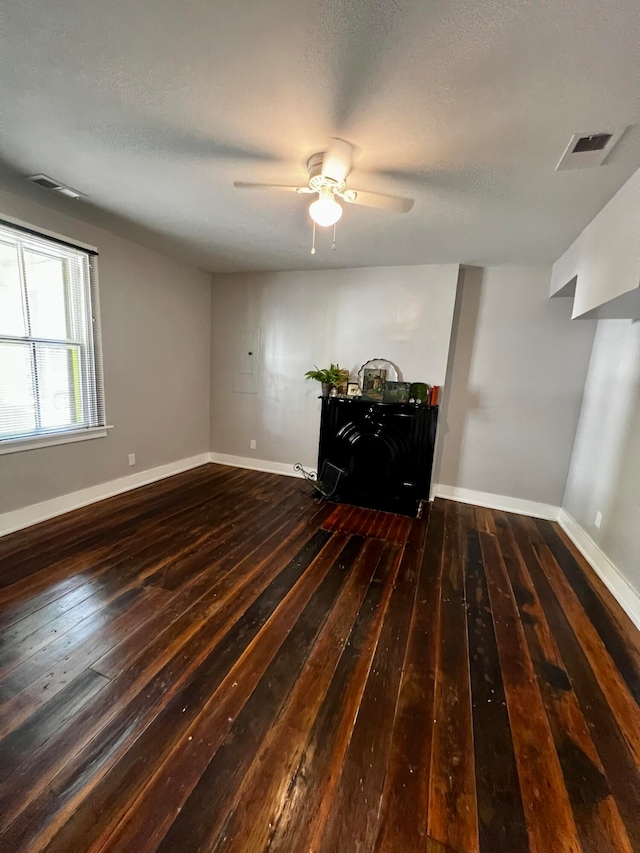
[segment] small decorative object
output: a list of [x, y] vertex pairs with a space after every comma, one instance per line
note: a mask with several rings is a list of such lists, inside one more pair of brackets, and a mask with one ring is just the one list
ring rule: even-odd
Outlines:
[[365, 368], [363, 375], [362, 397], [369, 400], [382, 401], [387, 372], [385, 369], [377, 368]]
[[356, 397], [361, 395], [361, 391], [360, 386], [358, 382], [348, 382], [346, 393], [347, 397]]
[[335, 385], [336, 395], [342, 397], [346, 396], [347, 392], [348, 383], [349, 377], [348, 371], [344, 370], [341, 373], [341, 377], [338, 383]]
[[330, 368], [320, 369], [315, 366], [315, 370], [306, 371], [305, 378], [315, 380], [321, 383], [322, 387], [322, 397], [329, 396], [332, 388], [346, 383], [348, 379], [348, 371], [340, 368], [338, 364], [331, 363]]
[[431, 390], [430, 404], [433, 406], [439, 406], [439, 399], [441, 395], [441, 386], [433, 386]]
[[383, 401], [393, 403], [406, 403], [409, 401], [410, 393], [410, 383], [406, 382], [385, 381], [383, 396]]
[[410, 384], [410, 396], [414, 399], [416, 403], [426, 403], [429, 395], [429, 388], [428, 384], [420, 382]]
[[400, 373], [395, 364], [385, 359], [373, 359], [366, 362], [360, 369], [358, 373], [358, 378], [360, 383], [360, 387], [364, 390], [364, 373], [365, 369], [382, 369], [386, 371], [386, 380], [393, 381], [397, 381], [401, 379]]

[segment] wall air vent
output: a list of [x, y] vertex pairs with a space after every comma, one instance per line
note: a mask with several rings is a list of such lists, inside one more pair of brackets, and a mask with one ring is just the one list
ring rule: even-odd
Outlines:
[[601, 132], [574, 134], [555, 170], [569, 170], [594, 167], [602, 164], [617, 142], [624, 131], [624, 128], [614, 132]]
[[39, 186], [70, 198], [77, 199], [84, 197], [84, 194], [77, 191], [54, 180], [47, 176], [42, 174], [29, 176], [25, 179]]

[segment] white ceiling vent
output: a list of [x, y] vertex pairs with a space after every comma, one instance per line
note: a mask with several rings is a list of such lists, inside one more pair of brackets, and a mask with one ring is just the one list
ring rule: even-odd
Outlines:
[[39, 175], [27, 176], [27, 180], [44, 188], [73, 199], [79, 199], [85, 197], [84, 194], [58, 182], [43, 174], [37, 174]]
[[577, 134], [573, 135], [564, 153], [555, 170], [569, 170], [594, 167], [602, 164], [621, 136], [625, 128], [615, 131], [607, 131]]

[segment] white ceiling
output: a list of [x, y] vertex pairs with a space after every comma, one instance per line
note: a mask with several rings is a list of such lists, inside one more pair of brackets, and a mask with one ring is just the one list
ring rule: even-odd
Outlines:
[[[553, 170], [572, 134], [640, 124], [640, 11], [636, 0], [256, 0], [15, 0], [4, 5], [0, 52], [0, 181], [7, 187], [212, 270], [293, 269], [454, 262], [479, 264], [548, 263], [556, 259], [640, 164], [639, 128], [629, 130], [602, 168], [557, 173]], [[233, 180], [303, 183], [306, 160], [332, 136], [347, 138], [360, 150], [349, 184], [363, 189], [414, 196], [417, 204], [407, 216], [350, 206], [338, 228], [338, 250], [332, 253], [324, 231], [317, 255], [310, 256], [309, 200], [295, 195], [235, 190]], [[25, 184], [19, 177], [41, 171], [89, 195], [88, 202], [71, 202]]]

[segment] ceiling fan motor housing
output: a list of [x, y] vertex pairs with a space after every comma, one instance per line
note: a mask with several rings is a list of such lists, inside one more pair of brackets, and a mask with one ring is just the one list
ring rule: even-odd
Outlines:
[[327, 174], [323, 174], [322, 168], [325, 156], [325, 152], [321, 152], [310, 156], [307, 164], [309, 176], [309, 185], [313, 190], [318, 191], [323, 187], [328, 187], [334, 190], [341, 191], [345, 188], [345, 181], [336, 179]]

